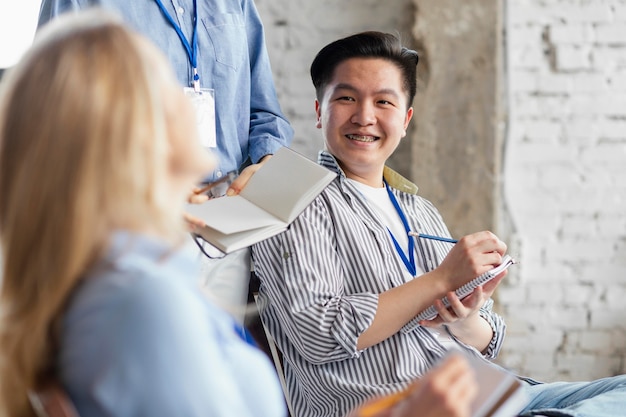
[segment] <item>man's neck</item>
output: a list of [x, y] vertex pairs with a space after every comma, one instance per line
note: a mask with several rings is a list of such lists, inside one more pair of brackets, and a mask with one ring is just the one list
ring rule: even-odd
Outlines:
[[360, 175], [353, 172], [346, 171], [344, 170], [346, 177], [352, 180], [359, 182], [374, 188], [380, 188], [384, 187], [382, 170], [376, 174]]

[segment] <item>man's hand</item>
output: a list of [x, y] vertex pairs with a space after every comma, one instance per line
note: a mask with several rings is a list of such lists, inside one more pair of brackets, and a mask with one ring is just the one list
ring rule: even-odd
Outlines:
[[[441, 299], [435, 300], [433, 304], [438, 314], [433, 320], [422, 320], [419, 324], [425, 327], [435, 328], [445, 324], [452, 333], [463, 342], [472, 346], [481, 351], [487, 348], [493, 336], [493, 329], [479, 314], [479, 310], [491, 296], [507, 272], [505, 271], [494, 279], [477, 288], [466, 298], [459, 300], [454, 291], [448, 291], [445, 295], [451, 304], [447, 309]], [[441, 264], [435, 271], [442, 273], [442, 279], [447, 280], [446, 287], [455, 290], [485, 272], [499, 265], [507, 248], [506, 244], [498, 239], [493, 233], [487, 231], [476, 233], [463, 237], [451, 250]]]
[[446, 287], [455, 290], [478, 276], [500, 264], [507, 248], [506, 244], [497, 238], [499, 237], [488, 231], [484, 231], [475, 233], [465, 236], [456, 243], [436, 270], [446, 282]]
[[457, 322], [476, 317], [480, 309], [483, 305], [491, 296], [508, 271], [505, 271], [500, 274], [482, 286], [477, 287], [473, 292], [462, 300], [459, 299], [455, 292], [448, 292], [445, 297], [449, 300], [450, 307], [446, 308], [442, 300], [437, 300], [433, 303], [438, 314], [434, 319], [421, 321], [420, 325], [433, 328], [438, 327], [444, 324], [451, 325], [454, 329], [456, 324], [461, 324]]

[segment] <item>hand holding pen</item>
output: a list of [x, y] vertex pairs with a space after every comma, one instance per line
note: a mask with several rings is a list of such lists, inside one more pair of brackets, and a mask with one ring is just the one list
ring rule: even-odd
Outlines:
[[492, 294], [500, 281], [505, 276], [506, 271], [484, 285], [478, 287], [468, 296], [461, 300], [455, 297], [454, 291], [462, 287], [477, 277], [501, 264], [508, 246], [490, 231], [482, 231], [465, 236], [452, 246], [450, 250], [438, 267], [429, 272], [437, 275], [445, 293], [439, 298], [447, 297], [451, 303], [450, 308], [446, 308], [443, 302], [435, 301], [434, 305], [439, 315], [428, 324], [435, 326], [444, 323], [448, 324], [457, 321], [463, 321], [474, 314]]
[[[194, 188], [188, 197], [188, 202], [194, 204], [201, 204], [212, 198], [220, 197], [226, 193], [228, 188], [237, 177], [237, 171], [232, 171], [214, 181], [202, 184], [198, 187]], [[184, 217], [190, 231], [193, 232], [197, 229], [201, 228], [205, 226], [205, 222], [199, 218], [190, 215], [185, 212]]]
[[234, 182], [237, 177], [237, 171], [230, 171], [225, 175], [212, 182], [205, 183], [200, 187], [195, 189], [193, 192], [194, 195], [206, 195], [210, 198], [215, 198], [220, 197], [226, 194], [228, 187]]

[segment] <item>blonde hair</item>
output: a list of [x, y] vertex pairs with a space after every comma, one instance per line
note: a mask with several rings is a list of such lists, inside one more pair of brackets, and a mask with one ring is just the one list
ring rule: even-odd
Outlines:
[[0, 299], [0, 416], [32, 416], [26, 392], [45, 383], [55, 372], [59, 320], [72, 290], [106, 248], [108, 235], [117, 228], [142, 229], [148, 225], [174, 241], [182, 236], [182, 217], [161, 185], [168, 173], [168, 122], [173, 116], [167, 93], [167, 88], [178, 88], [165, 60], [151, 44], [127, 29], [114, 18], [97, 10], [61, 17], [47, 26], [18, 65], [6, 73], [0, 88], [0, 229], [3, 265]]

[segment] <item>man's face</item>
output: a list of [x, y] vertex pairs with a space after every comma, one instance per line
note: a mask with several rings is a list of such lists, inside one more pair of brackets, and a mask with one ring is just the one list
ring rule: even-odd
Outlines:
[[316, 100], [317, 127], [322, 129], [327, 149], [335, 156], [347, 177], [377, 187], [382, 186], [382, 171], [386, 161], [406, 134], [406, 129], [413, 113], [413, 108], [407, 109], [406, 93], [402, 87], [402, 73], [391, 61], [379, 58], [351, 58], [339, 64], [325, 90], [321, 103]]

